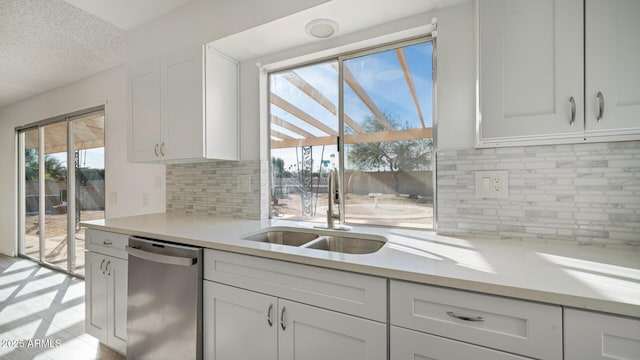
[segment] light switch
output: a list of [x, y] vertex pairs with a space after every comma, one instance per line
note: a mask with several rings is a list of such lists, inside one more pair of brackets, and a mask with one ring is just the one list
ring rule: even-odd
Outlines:
[[252, 192], [251, 181], [251, 176], [249, 175], [238, 175], [237, 178], [237, 192], [244, 193], [248, 193]]
[[476, 198], [508, 198], [508, 191], [509, 187], [508, 178], [508, 171], [475, 171]]
[[112, 205], [117, 205], [117, 192], [109, 192], [109, 204]]
[[482, 180], [482, 185], [483, 191], [484, 193], [488, 193], [490, 191], [491, 183], [491, 178], [489, 177], [483, 177]]

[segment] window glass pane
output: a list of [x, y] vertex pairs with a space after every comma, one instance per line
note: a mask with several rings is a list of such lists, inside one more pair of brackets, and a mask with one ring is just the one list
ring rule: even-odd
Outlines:
[[67, 124], [66, 121], [44, 126], [45, 178], [45, 216], [44, 261], [51, 264], [68, 270], [67, 263], [67, 208], [68, 204], [67, 187]]
[[433, 197], [432, 88], [432, 42], [427, 42], [350, 59], [343, 62], [345, 125], [345, 171], [344, 175], [345, 221], [352, 223], [433, 228]]
[[75, 252], [74, 273], [84, 274], [85, 268], [84, 252], [85, 248], [85, 229], [79, 226], [80, 221], [103, 219], [105, 215], [105, 167], [104, 136], [104, 112], [100, 111], [72, 120], [70, 124], [74, 140], [75, 176], [75, 230], [74, 243]]
[[324, 221], [327, 208], [327, 173], [332, 166], [338, 167], [337, 138], [339, 132], [337, 112], [338, 85], [337, 62], [328, 62], [298, 68], [270, 75], [270, 105], [271, 157], [272, 161], [271, 174], [271, 201], [273, 218], [318, 221]]
[[39, 142], [38, 129], [25, 131], [22, 138], [24, 169], [23, 168], [24, 180], [23, 191], [24, 197], [22, 205], [22, 212], [24, 228], [22, 254], [38, 259], [40, 246], [39, 241], [39, 220], [40, 216], [39, 209], [39, 189], [40, 185], [39, 178]]

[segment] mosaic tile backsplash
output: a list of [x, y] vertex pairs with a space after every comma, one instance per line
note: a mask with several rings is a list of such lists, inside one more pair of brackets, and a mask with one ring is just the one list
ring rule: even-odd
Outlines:
[[[266, 200], [261, 193], [261, 179], [267, 179], [267, 173], [268, 169], [266, 163], [258, 161], [207, 161], [207, 162], [183, 164], [170, 164], [166, 166], [166, 189], [167, 213], [210, 215], [233, 217], [248, 219], [260, 219], [262, 214], [268, 215], [268, 193]], [[251, 179], [251, 192], [239, 192], [237, 186], [238, 175], [249, 175]]]
[[[581, 244], [622, 245], [640, 249], [640, 141], [480, 149], [437, 152], [437, 189], [438, 233], [446, 235], [544, 241], [557, 240]], [[475, 192], [475, 173], [479, 170], [507, 170], [509, 178], [509, 197], [505, 199], [487, 199], [477, 198]]]

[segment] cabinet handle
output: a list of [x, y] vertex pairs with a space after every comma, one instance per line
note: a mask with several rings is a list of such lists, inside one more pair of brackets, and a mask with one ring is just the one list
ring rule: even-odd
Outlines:
[[284, 316], [286, 309], [287, 308], [283, 306], [281, 313], [280, 320], [280, 324], [283, 331], [286, 331], [286, 327], [284, 321]]
[[604, 114], [605, 106], [603, 95], [601, 92], [598, 92], [597, 95], [598, 103], [598, 107], [597, 122], [600, 122], [602, 119]]
[[569, 100], [570, 106], [570, 126], [573, 126], [575, 122], [576, 112], [576, 105], [575, 100], [573, 96], [571, 96]]
[[159, 155], [159, 151], [158, 153], [159, 145], [157, 144], [155, 144], [154, 152], [157, 158]]
[[105, 245], [112, 245], [112, 241], [108, 240], [104, 240], [103, 243]]
[[448, 316], [459, 319], [464, 321], [468, 321], [477, 322], [484, 321], [484, 318], [479, 316], [477, 317], [473, 317], [457, 315], [453, 312], [450, 311], [446, 313]]
[[105, 270], [103, 268], [104, 264], [106, 260], [107, 259], [103, 259], [100, 266], [100, 269], [104, 276], [105, 273]]
[[270, 304], [267, 313], [267, 322], [270, 328], [273, 324], [271, 317], [272, 310], [273, 308], [273, 304]]
[[107, 276], [110, 276], [111, 274], [109, 267], [110, 265], [110, 261], [108, 261], [105, 268], [107, 273]]
[[164, 158], [165, 154], [165, 145], [163, 141], [160, 146], [160, 153]]

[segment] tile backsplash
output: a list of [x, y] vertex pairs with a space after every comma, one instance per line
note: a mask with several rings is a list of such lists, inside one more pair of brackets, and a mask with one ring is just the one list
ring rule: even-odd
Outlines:
[[[484, 237], [540, 241], [557, 240], [578, 244], [621, 245], [640, 250], [640, 141], [558, 145], [441, 151], [437, 153], [437, 205], [439, 234], [466, 237]], [[268, 161], [251, 161], [211, 161], [199, 163], [166, 165], [167, 212], [174, 213], [211, 215], [255, 219], [268, 218], [269, 206], [268, 190]], [[485, 199], [475, 197], [475, 172], [481, 170], [507, 170], [509, 178], [509, 197], [505, 199]], [[251, 192], [240, 192], [237, 185], [239, 175], [249, 175], [251, 179]]]
[[[220, 161], [216, 160], [198, 163], [180, 164], [170, 164], [166, 166], [167, 213], [175, 213], [222, 216], [249, 219], [260, 219], [262, 214], [266, 217], [268, 213], [268, 193], [266, 200], [261, 192], [262, 182], [267, 178], [268, 168], [266, 162], [257, 161]], [[251, 192], [245, 192], [238, 188], [238, 178], [242, 175], [248, 175], [251, 179]]]
[[[638, 249], [640, 245], [640, 141], [480, 149], [437, 152], [437, 184], [438, 230], [440, 234], [468, 237], [488, 237], [527, 240], [563, 240], [580, 244], [625, 245]], [[475, 170], [507, 170], [509, 178], [509, 197], [505, 199], [484, 199], [475, 197]]]

